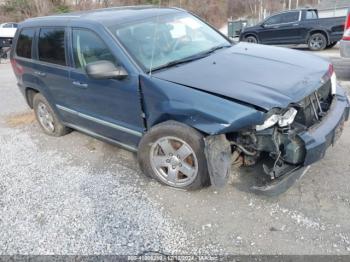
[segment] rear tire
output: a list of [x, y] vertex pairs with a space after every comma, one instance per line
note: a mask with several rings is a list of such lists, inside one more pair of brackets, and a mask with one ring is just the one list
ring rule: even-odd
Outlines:
[[254, 36], [248, 36], [244, 38], [244, 42], [253, 43], [257, 44], [258, 43], [258, 39]]
[[184, 124], [173, 121], [168, 121], [152, 128], [142, 139], [139, 145], [138, 158], [140, 167], [145, 175], [155, 179], [161, 183], [171, 187], [187, 190], [197, 190], [203, 187], [210, 185], [210, 180], [208, 170], [206, 157], [204, 151], [205, 146], [203, 135], [196, 130]]
[[44, 96], [39, 93], [38, 93], [34, 96], [33, 101], [33, 106], [36, 118], [39, 124], [42, 129], [46, 134], [51, 136], [58, 137], [63, 136], [71, 132], [71, 129], [68, 128], [63, 125], [59, 120], [57, 116], [54, 112], [52, 108]]
[[325, 35], [321, 33], [313, 33], [309, 38], [308, 42], [308, 46], [311, 51], [319, 51], [324, 50], [327, 46], [327, 39]]

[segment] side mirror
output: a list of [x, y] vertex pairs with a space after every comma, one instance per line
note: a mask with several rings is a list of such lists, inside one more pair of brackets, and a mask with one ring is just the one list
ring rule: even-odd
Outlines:
[[127, 71], [121, 66], [116, 67], [112, 62], [105, 60], [100, 60], [102, 61], [93, 62], [86, 65], [85, 69], [87, 74], [90, 78], [97, 79], [123, 79], [127, 77], [128, 75]]

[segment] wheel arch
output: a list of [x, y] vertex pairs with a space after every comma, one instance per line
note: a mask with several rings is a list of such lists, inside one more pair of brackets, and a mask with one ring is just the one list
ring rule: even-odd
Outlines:
[[[181, 122], [169, 120], [153, 126], [150, 130], [142, 139], [139, 144], [138, 157], [140, 168], [144, 174], [159, 181], [161, 183], [170, 186], [187, 190], [195, 190], [210, 185], [210, 180], [205, 152], [204, 153], [205, 144], [204, 135], [191, 127]], [[154, 150], [160, 145], [159, 142], [165, 139], [168, 146], [162, 148], [161, 158], [162, 157], [164, 165], [160, 166], [168, 168], [162, 172], [153, 161], [155, 155], [159, 155], [158, 150]], [[193, 171], [196, 171], [194, 176], [185, 172], [186, 176], [181, 178], [177, 176], [177, 172], [184, 172], [180, 169], [185, 163], [191, 165]], [[193, 164], [186, 162], [186, 158], [181, 155], [179, 148], [183, 146], [184, 144], [187, 149], [186, 152], [190, 152], [191, 156], [193, 153]], [[177, 179], [168, 179], [162, 175], [163, 172], [168, 173], [169, 169], [172, 169], [176, 174]], [[180, 147], [173, 146], [172, 143], [168, 143], [169, 139], [180, 143]], [[178, 159], [173, 162], [172, 161], [173, 156]], [[166, 157], [168, 165], [164, 163], [165, 161], [164, 157]]]
[[242, 41], [243, 40], [248, 37], [251, 36], [256, 38], [259, 44], [260, 40], [258, 34], [255, 32], [246, 32], [248, 33], [244, 33], [242, 37]]
[[307, 42], [309, 41], [310, 37], [314, 34], [319, 33], [323, 34], [326, 37], [327, 43], [328, 46], [330, 43], [330, 38], [328, 32], [322, 29], [313, 29], [315, 30], [311, 30], [308, 34], [307, 38]]
[[28, 105], [32, 110], [33, 108], [33, 102], [34, 96], [38, 93], [40, 93], [40, 91], [34, 88], [30, 87], [26, 87], [25, 90], [25, 98]]

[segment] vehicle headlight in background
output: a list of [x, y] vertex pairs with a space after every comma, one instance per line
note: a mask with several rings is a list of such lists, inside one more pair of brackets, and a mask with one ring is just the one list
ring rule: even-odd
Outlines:
[[334, 71], [331, 77], [332, 93], [334, 95], [336, 94], [337, 88], [337, 79], [336, 74]]
[[330, 80], [331, 80], [331, 87], [332, 95], [335, 95], [337, 90], [337, 80], [336, 73], [335, 73], [333, 64], [330, 64], [327, 72], [322, 79], [324, 83], [325, 83]]
[[285, 127], [293, 123], [297, 114], [298, 111], [294, 108], [290, 108], [289, 110], [282, 115], [280, 115], [274, 114], [267, 118], [263, 124], [261, 125], [257, 125], [256, 128], [257, 131], [261, 131], [271, 127], [278, 123], [279, 126], [281, 127]]

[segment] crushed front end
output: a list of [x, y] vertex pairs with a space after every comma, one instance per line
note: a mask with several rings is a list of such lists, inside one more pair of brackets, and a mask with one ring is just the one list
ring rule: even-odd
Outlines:
[[268, 112], [264, 124], [236, 133], [227, 134], [226, 137], [231, 144], [234, 164], [240, 166], [251, 166], [263, 161], [263, 168], [264, 172], [269, 178], [269, 182], [261, 186], [257, 186], [253, 188], [254, 191], [270, 195], [274, 195], [284, 191], [298, 179], [303, 173], [306, 167], [323, 158], [328, 147], [334, 144], [339, 137], [344, 127], [344, 122], [348, 120], [349, 116], [349, 100], [344, 90], [336, 84], [335, 74], [329, 71], [322, 81], [321, 87], [298, 103], [291, 104], [287, 109], [274, 109]]

